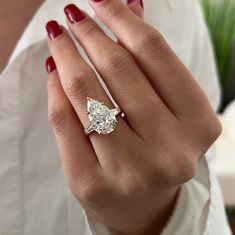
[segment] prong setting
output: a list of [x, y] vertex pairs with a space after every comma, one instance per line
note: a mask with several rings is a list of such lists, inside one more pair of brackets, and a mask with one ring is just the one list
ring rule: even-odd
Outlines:
[[104, 102], [100, 102], [94, 99], [87, 97], [87, 114], [89, 118], [90, 122], [90, 123], [87, 129], [85, 130], [87, 134], [92, 133], [90, 132], [95, 131], [99, 134], [108, 134], [114, 131], [118, 122], [115, 116], [122, 112], [121, 111], [119, 107], [118, 107], [111, 109], [104, 105]]

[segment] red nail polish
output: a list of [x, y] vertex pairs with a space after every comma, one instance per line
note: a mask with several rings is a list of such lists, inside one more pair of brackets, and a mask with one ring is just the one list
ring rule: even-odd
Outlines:
[[143, 0], [128, 0], [127, 3], [128, 4], [135, 3], [135, 2], [141, 5], [142, 9], [143, 7]]
[[49, 37], [51, 38], [49, 39], [53, 39], [62, 34], [63, 32], [62, 30], [56, 21], [49, 21], [46, 25], [46, 29]]
[[51, 73], [56, 69], [56, 65], [52, 56], [48, 57], [45, 63], [45, 64], [46, 69], [49, 75]]
[[95, 2], [102, 2], [104, 0], [92, 0]]
[[85, 16], [81, 10], [76, 6], [74, 4], [71, 4], [67, 5], [64, 9], [64, 11], [67, 17], [71, 23], [75, 23], [80, 21], [84, 19], [85, 17]]

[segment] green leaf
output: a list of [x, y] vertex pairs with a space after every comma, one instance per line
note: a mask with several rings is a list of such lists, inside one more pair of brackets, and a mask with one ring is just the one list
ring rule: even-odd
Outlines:
[[228, 79], [229, 73], [229, 67], [231, 62], [232, 52], [234, 50], [235, 36], [235, 0], [201, 0], [202, 8], [203, 8], [206, 22], [207, 22], [211, 37], [215, 50], [215, 54], [217, 62], [218, 68], [221, 84], [224, 87]]

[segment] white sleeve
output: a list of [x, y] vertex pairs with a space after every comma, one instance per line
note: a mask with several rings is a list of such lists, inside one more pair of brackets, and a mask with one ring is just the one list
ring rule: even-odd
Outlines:
[[[204, 92], [207, 96], [212, 108], [216, 111], [218, 111], [220, 105], [221, 99], [221, 90], [218, 75], [212, 42], [210, 36], [208, 28], [204, 19], [202, 10], [197, 0], [191, 2], [191, 8], [192, 15], [190, 16], [194, 19], [191, 26], [193, 30], [190, 45], [191, 53], [186, 64], [188, 68], [192, 73], [194, 77]], [[208, 160], [212, 160], [216, 156], [215, 151], [215, 147], [213, 144], [206, 154]], [[188, 3], [188, 0], [184, 1]]]
[[221, 93], [218, 76], [214, 54], [214, 53], [210, 37], [209, 32], [207, 27], [203, 16], [202, 11], [197, 1], [192, 1], [194, 2], [193, 7], [195, 8], [193, 12], [194, 16], [193, 26], [193, 33], [191, 47], [191, 54], [190, 58], [188, 62], [188, 67], [203, 90], [207, 96], [209, 100], [211, 105], [215, 111], [218, 110], [220, 102], [221, 97]]

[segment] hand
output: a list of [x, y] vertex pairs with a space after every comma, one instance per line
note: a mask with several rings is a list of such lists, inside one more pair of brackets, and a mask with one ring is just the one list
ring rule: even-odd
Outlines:
[[5, 66], [15, 46], [21, 35], [38, 8], [46, 0], [14, 0], [16, 1], [0, 0], [0, 32], [1, 36], [0, 45], [0, 53], [1, 57], [0, 64], [0, 72]]
[[87, 97], [102, 101], [111, 109], [113, 104], [98, 81], [94, 71], [82, 58], [65, 29], [54, 22], [49, 22], [46, 27], [49, 35], [48, 44], [56, 64], [56, 69], [51, 58], [46, 62], [49, 73], [48, 88], [48, 115], [54, 131], [60, 153], [65, 176], [71, 190], [88, 213], [95, 219], [105, 224], [113, 231], [118, 231], [122, 234], [152, 234], [161, 230], [170, 215], [179, 187], [193, 177], [199, 160], [220, 134], [221, 126], [206, 97], [195, 81], [191, 74], [168, 46], [162, 35], [136, 15], [124, 4], [119, 0], [107, 0], [99, 1], [89, 0], [91, 5], [100, 19], [114, 34], [117, 38], [119, 43], [115, 43], [108, 37], [104, 33], [93, 20], [73, 5], [67, 6], [65, 10], [69, 27], [83, 48], [97, 71], [102, 78], [116, 102], [122, 109], [126, 115], [125, 119], [119, 117], [119, 122], [114, 132], [107, 135], [92, 134], [87, 138], [83, 130], [89, 123], [86, 111]]

